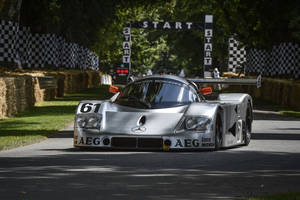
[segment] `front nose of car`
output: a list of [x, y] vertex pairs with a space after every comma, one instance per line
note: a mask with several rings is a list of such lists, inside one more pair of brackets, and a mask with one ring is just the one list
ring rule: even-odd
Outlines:
[[174, 133], [175, 128], [182, 117], [183, 113], [158, 113], [128, 112], [106, 112], [105, 122], [102, 132], [109, 133], [119, 134], [140, 135], [166, 135]]

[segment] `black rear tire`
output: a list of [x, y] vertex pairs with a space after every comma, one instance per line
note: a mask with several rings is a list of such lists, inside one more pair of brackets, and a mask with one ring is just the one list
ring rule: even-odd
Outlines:
[[223, 127], [221, 115], [219, 112], [217, 115], [215, 126], [215, 150], [220, 150], [222, 148], [223, 136]]
[[252, 124], [253, 119], [252, 112], [252, 108], [250, 103], [248, 103], [246, 114], [244, 130], [243, 129], [244, 144], [245, 146], [249, 145], [249, 144], [251, 140]]

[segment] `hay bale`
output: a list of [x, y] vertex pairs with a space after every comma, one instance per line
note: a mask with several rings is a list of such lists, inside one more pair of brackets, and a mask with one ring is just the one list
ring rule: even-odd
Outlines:
[[32, 83], [34, 94], [33, 93], [34, 99], [34, 104], [36, 105], [40, 103], [44, 100], [44, 90], [40, 89], [38, 79], [37, 77], [32, 77]]
[[55, 95], [56, 91], [55, 93], [56, 89], [54, 88], [50, 89], [44, 89], [44, 96], [43, 101], [46, 100], [46, 101], [53, 100], [55, 99]]
[[64, 85], [65, 79], [65, 75], [62, 73], [58, 73], [56, 77], [57, 79], [57, 83], [56, 96], [59, 97], [63, 97], [65, 93], [65, 83]]
[[88, 75], [88, 88], [93, 88], [97, 87], [101, 84], [101, 80], [102, 72], [94, 71], [88, 71], [86, 72]]
[[7, 109], [6, 116], [9, 117], [16, 113], [17, 113], [17, 104], [16, 91], [17, 89], [15, 83], [15, 78], [13, 77], [6, 77], [8, 78], [4, 78], [4, 79], [6, 86], [7, 90], [6, 91], [6, 99]]
[[97, 72], [96, 71], [95, 76], [93, 80], [93, 85], [94, 83], [93, 87], [97, 87], [101, 85], [101, 78], [103, 74], [102, 72]]
[[[23, 111], [35, 105], [40, 103], [45, 100], [50, 100], [56, 97], [60, 97], [67, 93], [73, 93], [88, 88], [98, 87], [101, 83], [101, 77], [102, 73], [95, 71], [87, 71], [67, 70], [52, 72], [33, 70], [23, 70], [19, 71], [5, 71], [5, 77], [0, 77], [0, 119], [11, 116], [21, 111]], [[56, 79], [58, 88], [54, 89], [40, 89], [37, 77], [39, 76], [54, 76]]]
[[71, 74], [72, 78], [71, 85], [72, 83], [72, 91], [71, 91], [72, 93], [80, 91], [87, 88], [88, 86], [88, 75], [84, 72], [76, 72], [78, 73], [73, 73]]
[[79, 90], [78, 88], [81, 81], [78, 74], [71, 74], [72, 79], [71, 80], [71, 86], [72, 88], [71, 93], [74, 93], [78, 91]]
[[294, 81], [288, 80], [277, 79], [267, 78], [263, 78], [262, 81], [262, 87], [260, 88], [256, 88], [256, 86], [233, 86], [228, 89], [232, 92], [242, 92], [250, 94], [250, 95], [259, 99], [267, 101], [282, 106], [300, 110], [300, 84]]
[[34, 100], [33, 96], [32, 83], [31, 77], [27, 76], [21, 76], [19, 77], [9, 77], [1, 78], [0, 85], [0, 118], [8, 117], [12, 116], [17, 113], [25, 110], [34, 105]]
[[93, 84], [92, 80], [93, 82], [93, 75], [95, 74], [90, 71], [86, 71], [86, 73], [88, 77], [88, 81], [87, 88], [92, 88]]
[[3, 78], [1, 76], [0, 78], [0, 119], [2, 119], [6, 117], [7, 115], [7, 108], [6, 95], [7, 87], [6, 89], [6, 84]]
[[73, 90], [72, 85], [72, 81], [73, 77], [72, 74], [67, 74], [67, 78], [65, 84], [66, 88], [66, 92], [68, 93], [72, 93]]
[[16, 100], [16, 106], [17, 112], [25, 110], [26, 106], [26, 98], [25, 93], [26, 95], [25, 88], [25, 78], [23, 77], [17, 77], [15, 78], [14, 79], [14, 84], [16, 89], [15, 92], [14, 97]]
[[33, 80], [31, 76], [29, 76], [26, 78], [25, 87], [25, 96], [28, 108], [29, 107], [33, 107], [35, 104], [34, 99], [34, 95]]
[[[238, 73], [230, 72], [223, 72], [222, 77], [233, 78], [234, 77], [235, 78], [239, 76], [239, 74]], [[246, 76], [243, 74], [240, 75], [241, 79], [242, 78]]]

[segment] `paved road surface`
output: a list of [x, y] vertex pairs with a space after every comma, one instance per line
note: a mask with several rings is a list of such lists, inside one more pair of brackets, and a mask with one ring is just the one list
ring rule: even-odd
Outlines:
[[253, 138], [249, 146], [229, 149], [217, 152], [208, 151], [196, 152], [153, 152], [123, 151], [79, 151], [72, 147], [72, 127], [56, 136], [40, 143], [12, 150], [0, 152], [0, 200], [21, 199], [106, 199], [180, 199], [184, 200], [197, 199], [234, 199], [265, 194], [294, 191], [300, 191], [300, 120], [284, 117], [273, 112], [255, 111], [255, 117]]

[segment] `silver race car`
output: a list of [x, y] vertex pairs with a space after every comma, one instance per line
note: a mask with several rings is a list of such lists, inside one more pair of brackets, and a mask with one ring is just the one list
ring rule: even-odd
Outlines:
[[252, 108], [252, 99], [248, 94], [238, 93], [233, 93], [219, 94], [215, 100], [206, 100], [204, 96], [212, 93], [211, 88], [203, 88], [199, 91], [197, 85], [214, 84], [260, 84], [260, 77], [255, 79], [184, 79], [176, 76], [166, 75], [155, 75], [142, 78], [128, 84], [125, 88], [120, 91], [117, 87], [111, 86], [109, 91], [116, 94], [110, 99], [106, 100], [80, 101], [76, 113], [74, 129], [74, 147], [96, 147], [114, 149], [160, 149], [164, 150], [181, 149], [217, 149], [239, 145], [248, 145], [251, 137], [251, 128], [253, 119]]

